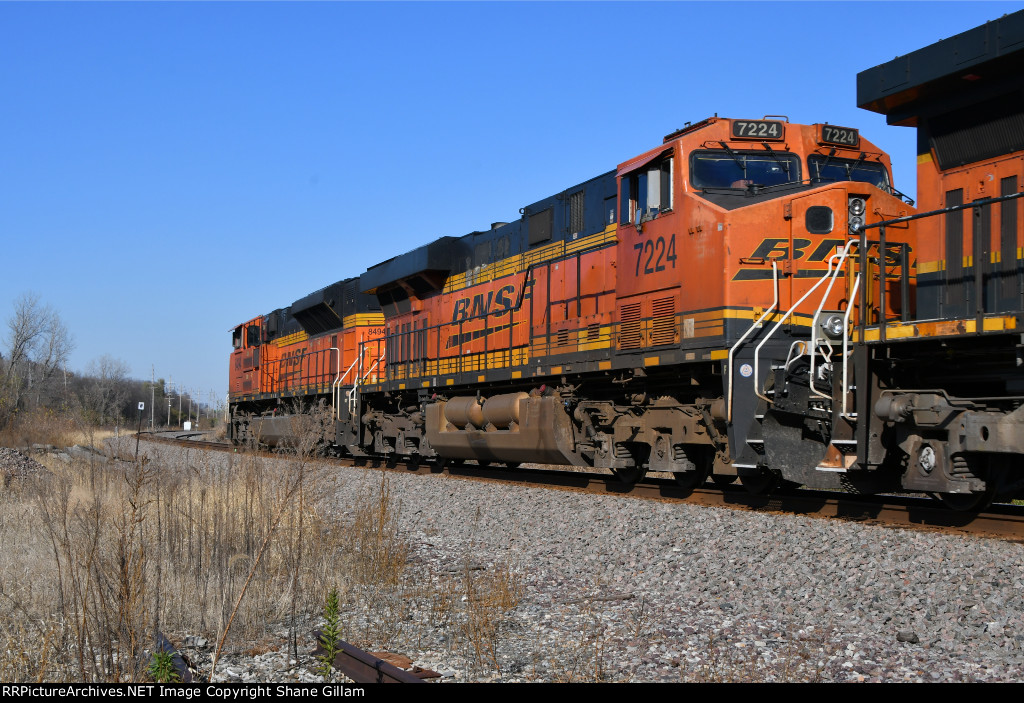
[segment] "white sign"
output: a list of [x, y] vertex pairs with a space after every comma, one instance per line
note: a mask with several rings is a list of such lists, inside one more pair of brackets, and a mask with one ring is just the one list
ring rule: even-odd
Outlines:
[[189, 421], [187, 421], [183, 423], [184, 429], [186, 431], [190, 431], [192, 423]]
[[138, 410], [140, 411], [144, 410], [144, 402], [139, 402], [138, 405]]

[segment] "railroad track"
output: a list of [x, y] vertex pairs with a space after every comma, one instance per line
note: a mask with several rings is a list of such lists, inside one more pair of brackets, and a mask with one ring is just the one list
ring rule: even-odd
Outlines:
[[[1024, 506], [997, 504], [980, 513], [956, 512], [927, 496], [890, 495], [862, 495], [795, 489], [767, 495], [755, 495], [738, 486], [713, 486], [710, 482], [693, 490], [682, 490], [670, 479], [648, 477], [631, 486], [625, 485], [611, 475], [555, 469], [521, 467], [517, 469], [461, 463], [434, 464], [331, 457], [324, 457], [324, 461], [341, 466], [368, 468], [418, 474], [444, 474], [461, 479], [490, 481], [599, 494], [619, 495], [643, 499], [837, 519], [895, 527], [935, 530], [960, 534], [1024, 541]], [[166, 432], [150, 434], [143, 432], [142, 440], [212, 451], [237, 451], [231, 443], [193, 439], [200, 433]], [[267, 452], [267, 456], [280, 457], [281, 453]]]

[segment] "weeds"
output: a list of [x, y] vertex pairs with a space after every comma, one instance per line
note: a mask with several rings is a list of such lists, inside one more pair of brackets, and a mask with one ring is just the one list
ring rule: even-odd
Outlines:
[[683, 680], [710, 683], [823, 682], [824, 671], [836, 648], [825, 635], [785, 638], [784, 645], [774, 656], [765, 656], [763, 649], [746, 642], [735, 642], [726, 637], [712, 633], [708, 638], [704, 657], [693, 672], [682, 672]]
[[[217, 632], [218, 655], [224, 651], [230, 630], [249, 640], [265, 636], [272, 623], [289, 621], [293, 624], [317, 609], [307, 593], [321, 592], [334, 580], [333, 567], [342, 548], [338, 530], [322, 518], [326, 512], [320, 472], [308, 453], [277, 461], [272, 471], [263, 457], [245, 452], [230, 456], [228, 466], [211, 464], [204, 453], [164, 450], [152, 457], [142, 454], [138, 462], [64, 462], [42, 455], [50, 473], [25, 479], [0, 494], [0, 536], [8, 556], [0, 565], [0, 678], [9, 681], [135, 681], [147, 679], [150, 661], [141, 655], [158, 627], [170, 632]], [[134, 451], [119, 451], [117, 455], [131, 457]]]
[[181, 679], [174, 665], [173, 654], [165, 651], [158, 651], [153, 653], [151, 659], [147, 672], [154, 681], [158, 683], [180, 683]]
[[327, 596], [324, 611], [325, 624], [321, 632], [320, 644], [325, 652], [320, 656], [321, 667], [318, 672], [323, 678], [325, 683], [330, 681], [334, 662], [338, 649], [338, 642], [341, 636], [340, 627], [340, 616], [338, 591], [336, 587], [332, 587]]
[[474, 662], [478, 667], [489, 663], [500, 673], [500, 666], [497, 655], [500, 629], [506, 614], [518, 605], [522, 594], [521, 582], [518, 575], [506, 562], [487, 570], [478, 570], [471, 568], [467, 560], [463, 573], [464, 597], [465, 608], [460, 625], [461, 634], [471, 646]]

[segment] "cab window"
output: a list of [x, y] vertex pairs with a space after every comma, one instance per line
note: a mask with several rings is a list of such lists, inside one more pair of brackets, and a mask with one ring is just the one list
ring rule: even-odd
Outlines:
[[868, 162], [863, 159], [856, 159], [836, 158], [829, 155], [812, 154], [808, 158], [809, 175], [813, 183], [851, 181], [868, 183], [883, 189], [888, 189], [889, 179], [885, 166], [877, 162]]
[[691, 153], [690, 170], [690, 179], [694, 189], [709, 188], [745, 188], [752, 185], [767, 186], [796, 182], [800, 182], [800, 162], [797, 156], [788, 152], [770, 151], [703, 150]]
[[621, 221], [634, 223], [646, 221], [657, 217], [659, 213], [673, 210], [673, 157], [669, 156], [652, 162], [623, 177], [622, 182], [623, 191]]

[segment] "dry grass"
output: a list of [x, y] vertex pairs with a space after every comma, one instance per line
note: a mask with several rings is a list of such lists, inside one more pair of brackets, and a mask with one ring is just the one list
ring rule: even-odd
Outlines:
[[[227, 467], [210, 464], [204, 452], [162, 452], [159, 459], [112, 463], [70, 463], [44, 458], [53, 476], [29, 479], [0, 495], [0, 536], [8, 553], [0, 566], [0, 679], [7, 681], [133, 681], [146, 678], [143, 650], [151, 643], [154, 628], [169, 632], [215, 634], [222, 647], [230, 637], [248, 641], [267, 637], [270, 627], [315, 613], [329, 582], [336, 579], [333, 566], [344, 547], [338, 527], [323, 519], [326, 498], [321, 488], [321, 468], [302, 452], [288, 460], [267, 460], [249, 452], [231, 456]], [[125, 445], [117, 454], [132, 457], [135, 443], [124, 437]]]
[[474, 665], [478, 667], [491, 666], [497, 671], [501, 670], [498, 658], [498, 649], [503, 625], [507, 614], [518, 606], [522, 596], [522, 585], [517, 571], [504, 562], [487, 569], [472, 569], [467, 559], [462, 575], [463, 596], [458, 599], [465, 606], [458, 625], [459, 632], [472, 651]]
[[[692, 682], [717, 683], [739, 683], [794, 682], [821, 683], [827, 664], [838, 655], [838, 646], [824, 633], [801, 637], [785, 636], [783, 646], [767, 657], [765, 652], [747, 642], [736, 642], [727, 637], [712, 635], [708, 637], [705, 653], [699, 664], [681, 671], [682, 680]], [[832, 628], [825, 628], [822, 632], [830, 632]]]
[[18, 414], [0, 433], [0, 446], [13, 447], [30, 447], [34, 444], [50, 445], [58, 447], [67, 447], [76, 444], [75, 440], [82, 426], [73, 416], [66, 414], [59, 414], [51, 410], [39, 410]]
[[0, 433], [0, 446], [22, 448], [40, 445], [62, 448], [78, 445], [102, 449], [106, 440], [119, 436], [133, 435], [133, 428], [97, 427], [85, 421], [75, 413], [58, 413], [48, 408], [19, 414]]

